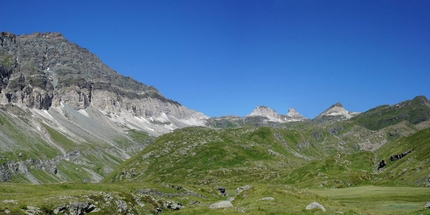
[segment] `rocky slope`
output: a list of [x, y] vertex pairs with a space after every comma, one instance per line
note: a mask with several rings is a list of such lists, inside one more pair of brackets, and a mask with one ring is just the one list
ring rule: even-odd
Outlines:
[[207, 117], [203, 114], [186, 108], [177, 102], [164, 97], [153, 86], [147, 86], [128, 77], [124, 77], [111, 69], [100, 61], [97, 56], [69, 41], [59, 33], [37, 33], [17, 36], [11, 33], [1, 32], [0, 38], [0, 181], [43, 183], [71, 181], [97, 182], [123, 161], [141, 150], [156, 136], [179, 128], [196, 125], [203, 125]]
[[0, 104], [14, 104], [24, 107], [47, 110], [51, 107], [61, 107], [64, 103], [77, 110], [92, 107], [111, 118], [113, 122], [121, 123], [130, 128], [142, 129], [154, 135], [158, 135], [174, 129], [191, 125], [202, 125], [207, 117], [203, 114], [186, 108], [175, 101], [165, 98], [153, 86], [147, 86], [128, 77], [124, 77], [111, 69], [100, 61], [97, 56], [73, 43], [69, 42], [59, 33], [37, 33], [19, 36], [4, 32], [0, 34]]

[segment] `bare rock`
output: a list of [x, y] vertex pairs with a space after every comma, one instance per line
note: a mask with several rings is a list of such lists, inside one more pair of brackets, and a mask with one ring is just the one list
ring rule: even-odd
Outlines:
[[70, 213], [70, 214], [75, 215], [83, 215], [90, 212], [94, 211], [97, 207], [91, 203], [87, 202], [73, 202], [75, 203], [71, 203], [69, 207]]
[[324, 213], [326, 210], [322, 205], [317, 202], [314, 202], [310, 203], [310, 204], [306, 206], [306, 210], [319, 209], [321, 209]]
[[260, 201], [272, 201], [276, 200], [272, 197], [263, 197], [265, 198], [261, 198]]
[[221, 202], [214, 203], [209, 206], [209, 208], [214, 209], [226, 208], [233, 207], [232, 203], [229, 201], [219, 201]]

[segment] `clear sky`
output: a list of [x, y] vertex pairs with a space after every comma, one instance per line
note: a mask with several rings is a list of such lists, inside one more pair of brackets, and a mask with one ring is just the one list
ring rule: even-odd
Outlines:
[[267, 106], [282, 114], [286, 114], [290, 106], [306, 117], [311, 119], [338, 101], [349, 111], [365, 111], [381, 104], [394, 104], [422, 94], [430, 98], [430, 1], [426, 0], [338, 0], [257, 0], [161, 0], [147, 1], [45, 0], [41, 1], [25, 0], [16, 0], [1, 2], [0, 31], [8, 31], [19, 35], [37, 32], [60, 32], [70, 41], [93, 52], [107, 65], [121, 74], [131, 77], [145, 84], [154, 86], [166, 97], [177, 101], [187, 107], [212, 116], [235, 115], [246, 116], [258, 105]]

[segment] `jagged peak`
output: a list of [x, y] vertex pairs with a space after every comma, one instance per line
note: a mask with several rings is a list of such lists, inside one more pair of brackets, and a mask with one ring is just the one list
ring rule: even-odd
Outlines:
[[273, 110], [266, 106], [256, 106], [256, 108], [249, 114], [247, 115], [250, 116], [276, 116], [277, 114], [275, 110]]

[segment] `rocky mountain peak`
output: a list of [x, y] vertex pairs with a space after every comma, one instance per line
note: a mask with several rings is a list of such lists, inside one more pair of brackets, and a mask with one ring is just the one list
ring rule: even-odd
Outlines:
[[302, 116], [293, 108], [289, 108], [288, 111], [287, 116]]
[[269, 121], [278, 122], [283, 122], [302, 121], [306, 119], [306, 118], [301, 115], [293, 108], [289, 108], [287, 115], [278, 114], [275, 110], [270, 109], [269, 107], [263, 106], [258, 106], [247, 116], [262, 116], [268, 118]]
[[256, 108], [247, 116], [264, 116], [270, 118], [277, 118], [278, 115], [275, 110], [270, 109], [269, 107], [263, 106], [256, 106]]
[[353, 112], [351, 112], [347, 111], [341, 103], [338, 102], [332, 105], [327, 109], [316, 117], [315, 118], [314, 120], [324, 120], [333, 121], [349, 119], [354, 116], [358, 114], [359, 113]]

